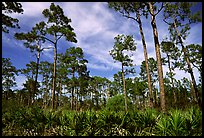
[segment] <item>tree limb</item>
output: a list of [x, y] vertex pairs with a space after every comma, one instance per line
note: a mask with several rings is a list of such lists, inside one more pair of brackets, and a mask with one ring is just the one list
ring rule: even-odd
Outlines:
[[163, 1], [161, 7], [157, 12], [156, 14], [155, 12], [155, 16], [162, 10], [164, 6]]
[[43, 51], [45, 49], [50, 49], [54, 47], [45, 47], [47, 48], [42, 48], [41, 51]]
[[119, 11], [123, 16], [134, 20], [138, 22], [137, 18], [132, 17], [128, 15], [125, 15], [123, 12]]
[[43, 36], [37, 36], [43, 38], [49, 41], [54, 44], [55, 43], [51, 40]]
[[63, 35], [62, 33], [61, 35], [57, 35], [59, 36], [56, 41], [58, 41]]
[[172, 25], [172, 23], [168, 23], [164, 18], [163, 20], [164, 22], [169, 25]]

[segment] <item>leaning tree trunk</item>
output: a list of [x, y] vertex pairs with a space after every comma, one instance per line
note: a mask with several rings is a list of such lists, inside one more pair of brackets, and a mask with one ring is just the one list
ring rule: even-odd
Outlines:
[[158, 72], [159, 82], [160, 92], [161, 108], [163, 112], [166, 112], [166, 105], [165, 96], [164, 87], [163, 72], [161, 58], [160, 50], [160, 46], [158, 38], [158, 34], [157, 29], [155, 17], [156, 15], [155, 16], [153, 6], [150, 1], [149, 3], [148, 1], [149, 7], [149, 8], [151, 16], [151, 23], [153, 31], [155, 46], [156, 56], [157, 60]]
[[191, 93], [190, 91], [192, 101], [193, 103], [197, 101], [196, 98], [195, 94], [196, 96], [195, 91], [196, 90], [194, 90], [192, 81], [190, 79], [190, 84], [191, 88], [190, 86], [191, 90]]
[[202, 104], [200, 99], [199, 94], [196, 83], [192, 68], [190, 62], [189, 57], [188, 57], [186, 52], [187, 52], [185, 47], [184, 47], [180, 32], [179, 31], [177, 28], [176, 22], [176, 18], [174, 21], [174, 29], [176, 30], [180, 43], [182, 47], [182, 51], [184, 54], [184, 56], [186, 60], [188, 67], [189, 72], [188, 70], [189, 74], [190, 73], [192, 81], [193, 87], [195, 91], [196, 100], [198, 101], [196, 101], [198, 105], [202, 108]]
[[139, 12], [136, 12], [137, 17], [140, 30], [140, 35], [141, 33], [142, 40], [144, 51], [145, 62], [147, 75], [148, 79], [148, 87], [150, 96], [149, 97], [149, 105], [151, 109], [153, 106], [153, 98], [152, 94], [153, 95], [152, 93], [151, 80], [149, 69], [148, 62], [148, 56], [147, 52], [145, 39], [142, 27], [142, 23], [141, 21]]
[[172, 75], [172, 70], [170, 64], [170, 57], [167, 53], [168, 63], [168, 65], [171, 76], [170, 79], [171, 77], [172, 88], [174, 100], [174, 103], [173, 104], [175, 105], [177, 101], [176, 97], [175, 86], [174, 88], [174, 83]]
[[124, 73], [124, 67], [122, 62], [122, 73], [123, 87], [124, 92], [125, 106], [125, 111], [127, 112], [128, 111], [127, 102], [127, 98], [126, 89], [126, 85]]
[[[57, 55], [57, 44], [55, 40], [54, 49], [54, 64], [53, 77], [53, 85], [52, 98], [52, 109], [56, 108], [55, 107], [55, 95], [56, 81], [56, 69]], [[56, 41], [56, 37], [55, 35], [55, 39]]]

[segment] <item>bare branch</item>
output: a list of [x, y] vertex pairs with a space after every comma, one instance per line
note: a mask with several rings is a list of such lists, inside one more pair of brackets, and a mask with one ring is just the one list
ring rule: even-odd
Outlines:
[[51, 40], [43, 36], [38, 36], [45, 39], [49, 41], [54, 44], [55, 43]]
[[163, 20], [164, 22], [169, 25], [173, 25], [170, 23], [169, 23], [164, 19]]
[[134, 20], [138, 22], [137, 18], [132, 17], [128, 15], [125, 15], [123, 12], [119, 11], [123, 16]]
[[59, 36], [56, 41], [57, 41], [64, 35], [63, 34], [59, 35], [56, 36]]
[[55, 47], [44, 47], [46, 48], [42, 48], [41, 51], [43, 51], [45, 49], [50, 49]]
[[37, 54], [36, 53], [32, 56], [36, 56], [37, 59]]
[[162, 10], [164, 6], [163, 1], [161, 7], [157, 12], [156, 14], [155, 12], [155, 16]]

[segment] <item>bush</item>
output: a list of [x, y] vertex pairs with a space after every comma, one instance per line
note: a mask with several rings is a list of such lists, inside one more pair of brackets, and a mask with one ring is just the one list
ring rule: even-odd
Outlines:
[[[117, 95], [112, 97], [108, 99], [106, 107], [107, 110], [112, 111], [117, 111], [115, 112], [120, 111], [125, 111], [125, 101], [123, 93], [122, 95]], [[132, 104], [129, 98], [127, 98], [127, 103], [129, 112], [131, 109], [134, 109]]]

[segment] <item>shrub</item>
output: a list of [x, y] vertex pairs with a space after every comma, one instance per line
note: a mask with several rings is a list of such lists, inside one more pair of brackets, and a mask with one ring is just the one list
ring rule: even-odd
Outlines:
[[[108, 99], [106, 107], [106, 109], [112, 111], [117, 111], [115, 112], [120, 111], [125, 111], [125, 101], [123, 93], [122, 95], [117, 95], [112, 97]], [[130, 99], [128, 98], [127, 97], [128, 101], [127, 99], [128, 110], [131, 111], [129, 110], [133, 109], [133, 105], [131, 103]]]

